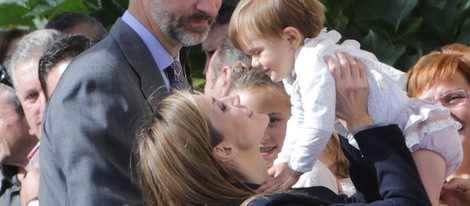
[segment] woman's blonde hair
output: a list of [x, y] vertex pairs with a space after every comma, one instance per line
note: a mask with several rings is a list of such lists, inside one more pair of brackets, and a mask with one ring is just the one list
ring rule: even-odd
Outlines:
[[290, 103], [290, 99], [284, 88], [283, 84], [280, 82], [273, 82], [267, 74], [260, 70], [251, 68], [251, 67], [244, 65], [240, 62], [237, 62], [232, 68], [231, 77], [231, 84], [228, 93], [236, 91], [242, 91], [251, 89], [256, 88], [263, 88], [267, 92], [271, 93], [280, 98], [282, 102], [286, 104], [290, 108], [291, 104]]
[[319, 160], [329, 167], [330, 171], [334, 174], [336, 178], [340, 179], [349, 177], [348, 168], [349, 165], [349, 161], [343, 152], [338, 134], [337, 133], [333, 133], [325, 148], [320, 155]]
[[231, 18], [229, 26], [229, 36], [234, 45], [238, 49], [243, 50], [244, 45], [251, 45], [250, 40], [247, 35], [249, 31], [261, 37], [267, 35], [271, 35], [280, 36], [283, 30], [287, 27], [293, 27], [299, 30], [304, 37], [312, 38], [317, 36], [322, 29], [325, 18], [325, 7], [320, 1], [316, 0], [241, 0], [235, 10]]
[[220, 143], [223, 138], [222, 133], [216, 130], [204, 115], [195, 95], [187, 91], [174, 93], [159, 102], [156, 106], [155, 113], [148, 123], [144, 125], [138, 136], [136, 148], [137, 164], [144, 197], [146, 204], [151, 205], [239, 205], [255, 193], [232, 183], [239, 183], [236, 174], [222, 167], [213, 156], [212, 150], [214, 146]]
[[424, 94], [434, 85], [438, 84], [438, 83], [451, 81], [453, 76], [457, 74], [463, 75], [469, 85], [470, 83], [470, 47], [459, 44], [452, 44], [442, 48], [442, 51], [435, 51], [421, 57], [415, 65], [408, 71], [407, 76], [408, 79], [407, 86], [408, 95], [412, 97], [418, 97]]

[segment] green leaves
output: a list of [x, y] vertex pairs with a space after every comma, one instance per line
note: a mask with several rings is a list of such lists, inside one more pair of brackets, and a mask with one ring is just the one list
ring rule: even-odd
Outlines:
[[67, 11], [77, 11], [86, 13], [100, 20], [105, 26], [109, 27], [125, 10], [127, 8], [128, 0], [0, 0], [0, 28], [23, 27], [34, 29], [42, 28], [47, 20], [57, 14]]
[[0, 23], [1, 27], [9, 28], [14, 27], [27, 27], [31, 24], [32, 20], [32, 17], [24, 17], [24, 16], [28, 11], [28, 9], [15, 3], [6, 3], [4, 4], [0, 4]]
[[369, 0], [367, 1], [358, 1], [357, 6], [356, 18], [359, 21], [369, 22], [375, 26], [386, 27], [389, 32], [397, 32], [400, 25], [417, 5], [418, 0], [383, 0], [377, 1]]
[[48, 17], [53, 16], [56, 14], [61, 13], [65, 11], [76, 11], [85, 12], [88, 10], [85, 6], [82, 1], [72, 0], [52, 0], [54, 1], [49, 0], [49, 1], [36, 1], [32, 7], [32, 10], [26, 14], [26, 17]]
[[382, 37], [377, 33], [372, 30], [369, 31], [369, 32], [364, 38], [362, 42], [362, 49], [364, 49], [370, 51], [374, 51], [374, 53], [377, 57], [379, 59], [383, 62], [387, 64], [392, 65], [396, 62], [400, 55], [404, 54], [404, 53], [406, 49], [405, 45], [394, 45], [386, 39]]
[[373, 53], [382, 61], [406, 72], [410, 66], [415, 63], [419, 57], [446, 44], [458, 42], [470, 45], [470, 1], [466, 0], [454, 0], [450, 1], [444, 0], [321, 0], [328, 8], [326, 27], [337, 30], [343, 35], [343, 39], [355, 39], [361, 42], [362, 48]]
[[[337, 30], [342, 34], [343, 39], [354, 39], [362, 43], [362, 48], [373, 53], [382, 61], [405, 71], [421, 56], [446, 44], [457, 42], [470, 45], [470, 0], [465, 0], [324, 0], [320, 0], [327, 8], [325, 27]], [[0, 0], [0, 28], [23, 27], [33, 29], [42, 28], [46, 20], [59, 13], [66, 11], [80, 11], [88, 14], [98, 19], [109, 29], [119, 16], [126, 10], [129, 0]], [[196, 85], [202, 85], [203, 81], [202, 71], [204, 63], [204, 56], [201, 52], [199, 47], [190, 48], [190, 65], [194, 70], [193, 75], [197, 80]]]

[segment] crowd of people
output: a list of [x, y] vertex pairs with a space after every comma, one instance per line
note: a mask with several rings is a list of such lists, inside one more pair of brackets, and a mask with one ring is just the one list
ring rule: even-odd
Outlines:
[[[440, 205], [459, 206], [470, 205], [470, 139], [470, 74], [470, 45], [451, 43], [424, 55], [405, 73], [381, 62], [371, 53], [360, 49], [360, 44], [353, 40], [342, 40], [338, 31], [324, 29], [325, 8], [319, 0], [130, 0], [127, 9], [109, 31], [95, 18], [79, 12], [65, 12], [52, 17], [43, 29], [32, 31], [18, 29], [0, 30], [0, 63], [1, 67], [0, 98], [0, 205], [254, 205]], [[205, 74], [206, 82], [202, 91], [193, 88], [186, 47], [200, 44], [206, 56]]]

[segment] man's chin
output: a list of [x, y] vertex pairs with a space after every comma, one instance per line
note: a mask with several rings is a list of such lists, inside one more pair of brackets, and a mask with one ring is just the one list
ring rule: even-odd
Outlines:
[[180, 36], [179, 38], [179, 42], [184, 46], [191, 46], [199, 44], [205, 40], [207, 38], [208, 32], [196, 32], [188, 31], [184, 33], [186, 34]]

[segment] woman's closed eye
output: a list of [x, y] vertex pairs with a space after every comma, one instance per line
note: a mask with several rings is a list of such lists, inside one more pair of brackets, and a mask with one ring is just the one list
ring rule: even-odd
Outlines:
[[465, 99], [465, 95], [464, 95], [457, 93], [452, 93], [454, 94], [449, 94], [444, 97], [444, 99], [447, 103], [451, 104], [456, 101], [461, 101], [459, 100]]
[[444, 106], [456, 106], [461, 104], [467, 102], [468, 94], [467, 94], [468, 92], [464, 90], [456, 90], [448, 92], [441, 97], [440, 100]]
[[221, 101], [218, 101], [217, 106], [218, 104], [219, 109], [223, 112], [225, 112], [227, 109], [228, 105]]
[[227, 104], [222, 101], [218, 100], [213, 97], [211, 98], [212, 100], [212, 104], [213, 104], [217, 107], [223, 112], [225, 112], [227, 110], [228, 106]]

